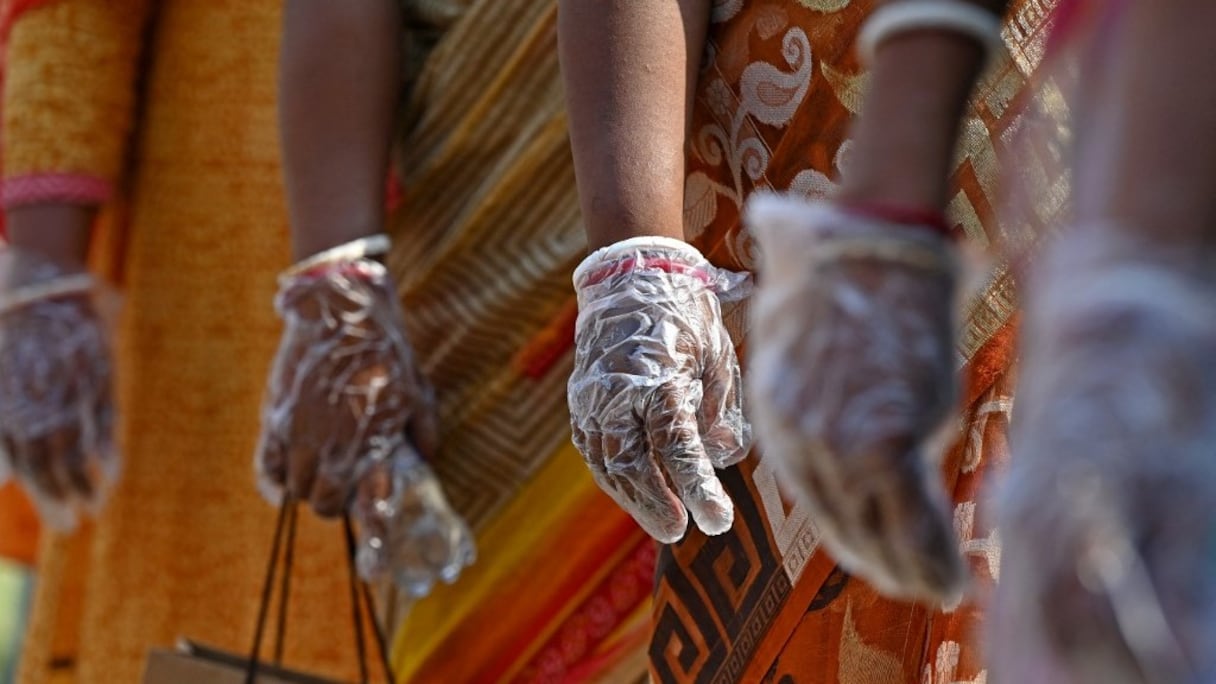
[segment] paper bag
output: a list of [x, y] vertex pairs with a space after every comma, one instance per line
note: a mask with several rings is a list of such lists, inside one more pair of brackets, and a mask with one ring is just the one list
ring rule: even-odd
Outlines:
[[[259, 608], [253, 644], [248, 654], [240, 655], [205, 646], [182, 639], [174, 650], [155, 648], [149, 652], [142, 684], [343, 684], [337, 681], [286, 669], [281, 665], [284, 637], [287, 625], [288, 587], [294, 548], [297, 513], [297, 503], [289, 497], [281, 505]], [[355, 539], [349, 516], [344, 516], [343, 524], [347, 550], [347, 563], [350, 582], [356, 654], [363, 684], [370, 681], [367, 655], [363, 630], [365, 610], [369, 618], [386, 680], [394, 684], [385, 636], [375, 617], [371, 591], [367, 584], [359, 581], [354, 567]], [[273, 664], [268, 664], [259, 657], [279, 567], [280, 553], [285, 532], [287, 545], [283, 552], [283, 567]]]
[[[141, 684], [245, 684], [247, 677], [247, 658], [183, 641], [176, 650], [154, 649], [150, 651]], [[343, 684], [336, 680], [326, 679], [265, 664], [260, 664], [256, 679], [257, 684]]]

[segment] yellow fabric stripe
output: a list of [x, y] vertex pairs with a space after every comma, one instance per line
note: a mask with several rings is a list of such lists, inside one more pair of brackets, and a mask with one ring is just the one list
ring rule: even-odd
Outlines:
[[[477, 540], [479, 561], [466, 571], [455, 585], [438, 587], [432, 595], [415, 605], [402, 622], [394, 639], [393, 652], [394, 668], [401, 681], [410, 681], [418, 669], [454, 629], [476, 612], [486, 598], [496, 593], [501, 580], [548, 538], [551, 529], [561, 525], [565, 517], [582, 501], [598, 492], [583, 463], [583, 459], [570, 444], [557, 451], [505, 509], [481, 530]], [[476, 657], [476, 645], [470, 644], [470, 657]]]

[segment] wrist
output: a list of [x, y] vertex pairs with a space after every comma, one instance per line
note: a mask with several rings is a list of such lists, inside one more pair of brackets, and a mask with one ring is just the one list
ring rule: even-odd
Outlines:
[[319, 254], [361, 239], [369, 238], [384, 234], [385, 217], [379, 212], [371, 212], [365, 216], [348, 216], [343, 219], [308, 220], [292, 217], [292, 253], [294, 261], [301, 262]]
[[7, 209], [5, 213], [7, 237], [10, 247], [47, 260], [66, 272], [76, 272], [85, 270], [92, 225], [98, 208], [92, 205], [53, 204], [32, 204]]
[[576, 290], [603, 282], [610, 277], [627, 273], [646, 272], [660, 272], [689, 275], [709, 284], [711, 277], [708, 271], [708, 262], [698, 250], [682, 240], [664, 236], [640, 236], [618, 241], [594, 251], [576, 267], [573, 279]]
[[280, 275], [280, 280], [290, 280], [302, 275], [322, 273], [333, 267], [358, 263], [376, 264], [382, 269], [384, 268], [376, 259], [387, 254], [391, 247], [391, 239], [383, 233], [360, 237], [327, 248], [298, 261]]

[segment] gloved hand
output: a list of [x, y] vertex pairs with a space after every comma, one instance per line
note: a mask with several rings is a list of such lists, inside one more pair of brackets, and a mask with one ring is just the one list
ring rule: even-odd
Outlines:
[[576, 270], [574, 280], [580, 306], [576, 327], [575, 366], [567, 388], [574, 440], [598, 484], [654, 538], [667, 544], [680, 540], [686, 531], [689, 513], [702, 531], [711, 535], [724, 533], [733, 524], [733, 505], [713, 470], [735, 464], [747, 455], [752, 433], [743, 412], [740, 371], [731, 338], [722, 324], [719, 298], [739, 296], [750, 282], [749, 276], [714, 268], [696, 249], [678, 240], [657, 237], [626, 240], [591, 254]]
[[1022, 369], [1010, 441], [1014, 454], [998, 496], [997, 524], [1001, 534], [1002, 560], [991, 626], [993, 670], [1004, 681], [1025, 681], [1026, 663], [1053, 663], [1055, 681], [1131, 684], [1216, 681], [1216, 462], [1213, 458], [1216, 430], [1216, 290], [1203, 250], [1170, 254], [1157, 245], [1111, 239], [1121, 228], [1100, 225], [1077, 230], [1049, 249], [1035, 271], [1026, 305]]
[[91, 295], [95, 285], [85, 272], [67, 268], [31, 252], [10, 248], [0, 249], [0, 482], [13, 473], [30, 493], [45, 523], [64, 532], [75, 527], [82, 512], [96, 512], [117, 475], [119, 462], [112, 440], [114, 421], [111, 380], [111, 360], [106, 331], [93, 306]]
[[[360, 552], [365, 579], [377, 579], [371, 573], [408, 578], [431, 570], [412, 567], [412, 556], [398, 544], [417, 543], [428, 546], [421, 556], [451, 577], [472, 555], [452, 550], [453, 561], [440, 563], [431, 547], [428, 515], [445, 522], [431, 527], [451, 527], [452, 514], [424, 464], [406, 469], [401, 462], [415, 460], [410, 444], [431, 455], [438, 444], [433, 392], [417, 366], [406, 335], [401, 308], [391, 278], [383, 265], [366, 257], [368, 239], [335, 248], [296, 265], [281, 277], [276, 306], [286, 325], [269, 381], [263, 413], [263, 427], [255, 464], [262, 493], [277, 504], [284, 489], [325, 517], [340, 515], [358, 497], [364, 547]], [[467, 547], [469, 535], [462, 523], [459, 532], [447, 533]]]
[[389, 577], [411, 597], [426, 596], [438, 581], [453, 583], [461, 571], [475, 560], [473, 536], [465, 522], [450, 506], [434, 473], [411, 448], [404, 446], [387, 459], [374, 461], [360, 479], [351, 512], [359, 528], [358, 570], [364, 578]]
[[763, 437], [762, 448], [786, 473], [786, 487], [807, 503], [832, 555], [845, 567], [891, 595], [953, 601], [961, 597], [965, 576], [936, 462], [923, 445], [947, 417], [955, 397], [953, 299], [956, 269], [945, 238], [914, 226], [889, 224], [797, 198], [768, 195], [752, 198], [745, 215], [762, 252], [763, 269], [752, 312], [749, 376], [756, 425]]

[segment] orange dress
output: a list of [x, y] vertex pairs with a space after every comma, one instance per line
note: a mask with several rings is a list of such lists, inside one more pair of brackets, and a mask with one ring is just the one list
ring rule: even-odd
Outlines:
[[[255, 492], [252, 463], [264, 382], [281, 327], [272, 307], [276, 273], [291, 261], [279, 163], [276, 88], [280, 3], [239, 0], [46, 0], [17, 17], [9, 36], [4, 97], [4, 164], [6, 201], [32, 201], [40, 179], [52, 179], [50, 200], [100, 201], [109, 192], [109, 214], [98, 243], [98, 266], [121, 279], [124, 304], [116, 345], [123, 479], [93, 529], [70, 537], [48, 535], [42, 548], [31, 623], [17, 681], [27, 684], [47, 682], [138, 682], [150, 646], [170, 646], [182, 635], [238, 652], [249, 647], [275, 513]], [[352, 679], [357, 670], [348, 633], [349, 610], [341, 528], [301, 515], [286, 662], [328, 676]]]

